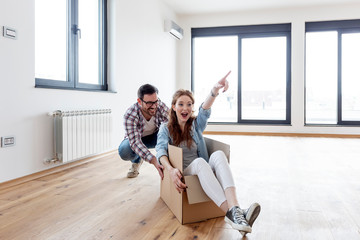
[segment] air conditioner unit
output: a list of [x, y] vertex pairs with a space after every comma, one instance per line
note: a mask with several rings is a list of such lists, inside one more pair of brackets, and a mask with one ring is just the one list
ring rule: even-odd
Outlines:
[[174, 22], [170, 20], [165, 20], [164, 29], [165, 27], [165, 32], [167, 32], [171, 34], [174, 37], [179, 40], [183, 38], [183, 29]]

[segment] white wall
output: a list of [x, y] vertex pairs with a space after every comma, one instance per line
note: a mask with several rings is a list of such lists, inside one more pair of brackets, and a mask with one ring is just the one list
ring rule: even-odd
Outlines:
[[206, 130], [211, 131], [250, 132], [278, 132], [301, 133], [345, 134], [360, 134], [360, 127], [322, 127], [304, 126], [304, 40], [305, 22], [310, 21], [338, 20], [353, 19], [360, 19], [360, 4], [354, 4], [352, 5], [326, 6], [307, 8], [279, 9], [275, 9], [256, 11], [237, 12], [220, 14], [186, 15], [179, 17], [179, 24], [184, 30], [184, 39], [179, 43], [177, 59], [179, 63], [177, 66], [178, 78], [177, 87], [182, 88], [191, 89], [191, 28], [202, 27], [266, 24], [287, 23], [292, 23], [292, 29], [292, 103], [291, 110], [292, 126], [230, 125], [208, 125]]
[[[0, 183], [55, 166], [42, 164], [45, 159], [53, 156], [52, 141], [52, 119], [45, 114], [58, 109], [65, 110], [80, 109], [109, 108], [113, 109], [113, 126], [112, 149], [116, 149], [123, 137], [122, 115], [128, 106], [135, 102], [137, 89], [141, 84], [148, 83], [155, 84], [159, 88], [161, 100], [169, 104], [173, 92], [179, 87], [190, 89], [191, 84], [190, 77], [191, 66], [190, 45], [190, 27], [197, 27], [277, 23], [291, 22], [293, 26], [292, 41], [292, 126], [230, 126], [212, 125], [206, 130], [250, 132], [292, 132], [360, 134], [360, 128], [348, 127], [303, 127], [304, 47], [304, 21], [310, 21], [360, 18], [360, 4], [356, 5], [294, 9], [270, 10], [211, 15], [187, 16], [178, 16], [158, 0], [109, 0], [109, 84], [116, 93], [107, 93], [44, 89], [34, 88], [34, 0], [1, 0], [0, 27], [5, 26], [15, 28], [18, 33], [18, 40], [12, 40], [0, 36], [0, 136], [15, 135], [17, 143], [15, 147], [0, 148]], [[163, 21], [166, 17], [175, 20], [185, 31], [184, 40], [176, 41], [163, 31]]]
[[0, 136], [16, 135], [16, 143], [15, 147], [0, 148], [0, 183], [40, 171], [56, 165], [44, 165], [42, 160], [53, 157], [52, 139], [53, 135], [52, 119], [45, 114], [58, 109], [63, 110], [109, 108], [113, 109], [112, 149], [116, 149], [124, 136], [122, 116], [128, 106], [135, 102], [137, 89], [141, 84], [148, 83], [154, 84], [159, 88], [160, 96], [165, 102], [170, 102], [171, 94], [175, 91], [176, 47], [177, 42], [163, 31], [163, 22], [165, 18], [176, 20], [175, 13], [158, 1], [138, 0], [108, 0], [109, 6], [109, 29], [109, 84], [116, 93], [108, 93], [34, 88], [34, 4], [34, 0], [1, 0], [0, 26], [7, 26], [16, 29], [18, 33], [18, 40], [13, 40], [0, 36]]

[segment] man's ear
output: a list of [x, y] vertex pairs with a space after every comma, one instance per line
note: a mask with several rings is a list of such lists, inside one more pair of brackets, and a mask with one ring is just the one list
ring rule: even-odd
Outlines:
[[141, 99], [139, 98], [137, 98], [137, 102], [141, 105]]

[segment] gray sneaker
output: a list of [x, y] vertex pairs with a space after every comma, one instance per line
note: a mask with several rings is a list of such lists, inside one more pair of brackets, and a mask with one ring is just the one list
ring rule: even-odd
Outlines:
[[[242, 209], [244, 217], [250, 226], [252, 227], [253, 224], [257, 218], [261, 210], [261, 206], [257, 203], [253, 203], [248, 209]], [[243, 231], [240, 231], [240, 232], [244, 238], [246, 236], [247, 232]]]
[[143, 160], [141, 159], [142, 160], [138, 163], [132, 163], [132, 165], [127, 174], [127, 177], [130, 178], [134, 178], [138, 176], [139, 175], [139, 171], [141, 164], [142, 166]]
[[224, 220], [229, 224], [235, 229], [241, 232], [250, 233], [252, 230], [245, 218], [243, 210], [239, 207], [238, 206], [234, 206], [229, 210], [227, 212]]
[[247, 209], [243, 209], [245, 219], [247, 220], [248, 224], [252, 227], [253, 224], [257, 218], [261, 210], [261, 208], [260, 204], [256, 203], [254, 203]]

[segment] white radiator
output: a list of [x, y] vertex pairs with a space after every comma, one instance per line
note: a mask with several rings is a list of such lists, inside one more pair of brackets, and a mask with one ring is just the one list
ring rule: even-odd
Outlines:
[[64, 163], [75, 160], [87, 157], [110, 149], [111, 129], [111, 109], [100, 109], [98, 110], [63, 111], [58, 110], [53, 113], [54, 121], [54, 142], [55, 158], [48, 161], [59, 161]]

